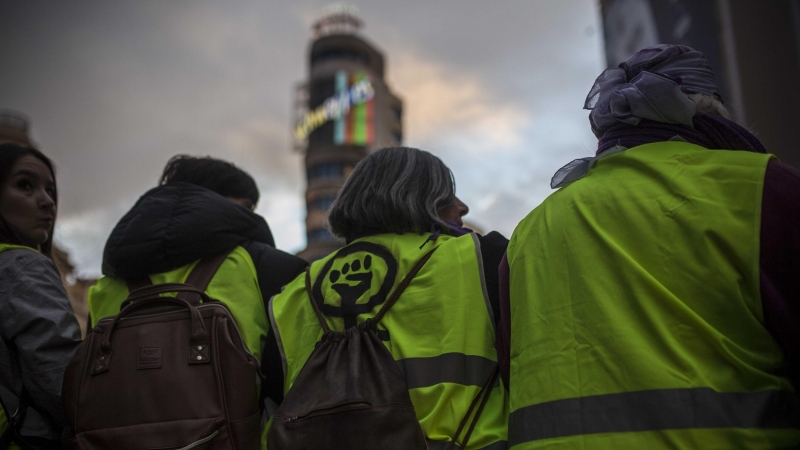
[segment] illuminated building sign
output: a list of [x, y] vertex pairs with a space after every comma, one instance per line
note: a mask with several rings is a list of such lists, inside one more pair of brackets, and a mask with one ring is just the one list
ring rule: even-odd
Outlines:
[[335, 77], [335, 94], [324, 101], [321, 105], [304, 115], [296, 126], [294, 132], [295, 138], [299, 141], [306, 139], [313, 131], [329, 121], [334, 121], [334, 127], [333, 140], [336, 145], [347, 144], [366, 145], [372, 143], [374, 136], [373, 124], [374, 108], [374, 89], [367, 75], [362, 72], [349, 76], [345, 71], [338, 71]]

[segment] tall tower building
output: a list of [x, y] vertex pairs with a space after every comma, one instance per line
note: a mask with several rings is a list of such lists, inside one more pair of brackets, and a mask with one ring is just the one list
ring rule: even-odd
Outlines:
[[362, 23], [354, 6], [336, 4], [327, 7], [319, 20], [312, 26], [313, 36], [309, 50], [308, 80], [297, 87], [295, 101], [296, 120], [293, 132], [296, 150], [304, 151], [307, 181], [306, 200], [307, 210], [306, 225], [307, 247], [298, 254], [305, 259], [311, 261], [321, 258], [342, 246], [343, 242], [335, 238], [327, 228], [327, 212], [338, 192], [357, 163], [371, 152], [383, 147], [400, 144], [402, 140], [402, 101], [391, 92], [384, 79], [384, 56], [359, 33]]

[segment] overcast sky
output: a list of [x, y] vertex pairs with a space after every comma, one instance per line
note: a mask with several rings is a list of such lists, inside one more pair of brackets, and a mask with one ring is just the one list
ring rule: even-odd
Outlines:
[[[293, 86], [306, 77], [310, 25], [328, 2], [292, 0], [216, 2], [195, 0], [97, 1], [57, 2], [0, 1], [0, 107], [19, 110], [31, 118], [33, 140], [55, 161], [61, 201], [55, 241], [68, 250], [82, 277], [99, 276], [103, 244], [113, 226], [143, 192], [155, 185], [167, 159], [178, 152], [227, 159], [251, 172], [263, 194], [257, 212], [268, 220], [280, 249], [296, 252], [305, 246], [302, 156], [292, 150], [291, 139]], [[385, 54], [387, 83], [404, 101], [404, 143], [436, 153], [454, 171], [459, 197], [472, 208], [466, 219], [487, 231], [495, 229], [510, 237], [515, 225], [550, 193], [549, 179], [558, 168], [575, 158], [591, 155], [596, 144], [582, 107], [585, 96], [604, 64], [597, 0], [385, 1], [355, 1], [365, 25], [362, 34]]]

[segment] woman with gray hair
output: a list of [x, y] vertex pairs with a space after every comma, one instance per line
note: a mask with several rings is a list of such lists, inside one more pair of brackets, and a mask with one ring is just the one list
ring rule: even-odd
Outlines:
[[349, 240], [368, 235], [386, 233], [425, 233], [433, 228], [443, 231], [456, 231], [463, 226], [461, 218], [469, 212], [468, 207], [455, 196], [455, 183], [451, 172], [438, 158], [427, 152], [410, 148], [399, 147], [380, 150], [362, 161], [354, 171], [331, 207], [329, 221], [332, 232], [342, 239]]
[[[333, 233], [348, 242], [342, 249], [311, 265], [307, 277], [298, 277], [269, 302], [269, 313], [283, 360], [285, 391], [289, 391], [324, 332], [317, 319], [333, 330], [348, 330], [367, 321], [377, 324], [377, 334], [402, 371], [406, 387], [429, 448], [444, 449], [452, 440], [463, 448], [505, 448], [507, 406], [505, 390], [500, 383], [495, 384], [497, 362], [494, 339], [497, 288], [487, 286], [487, 278], [494, 278], [507, 241], [496, 232], [482, 237], [463, 227], [461, 219], [469, 210], [455, 195], [455, 181], [449, 169], [435, 155], [409, 147], [384, 148], [366, 157], [355, 168], [331, 208], [329, 220]], [[481, 392], [487, 393], [482, 413], [470, 432], [456, 433], [472, 404]], [[386, 300], [399, 286], [401, 293], [395, 302]]]

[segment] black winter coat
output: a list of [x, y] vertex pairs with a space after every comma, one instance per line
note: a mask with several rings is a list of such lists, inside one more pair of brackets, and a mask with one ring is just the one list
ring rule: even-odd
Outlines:
[[265, 302], [306, 269], [307, 263], [302, 259], [274, 248], [274, 241], [268, 225], [262, 217], [210, 190], [188, 183], [177, 182], [157, 187], [144, 194], [129, 212], [121, 219], [112, 232], [105, 246], [103, 260], [103, 275], [121, 278], [136, 278], [146, 275], [172, 270], [204, 257], [241, 245], [250, 255], [256, 268], [260, 288]]
[[[255, 266], [265, 306], [271, 297], [281, 291], [283, 287], [304, 271], [308, 264], [302, 259], [274, 248], [274, 240], [266, 221], [260, 216], [212, 191], [189, 183], [175, 182], [155, 188], [146, 193], [120, 221], [113, 230], [106, 244], [103, 260], [103, 273], [108, 276], [123, 278], [136, 278], [146, 275], [168, 271], [237, 246], [242, 246], [250, 255]], [[282, 399], [283, 374], [279, 357], [274, 358], [278, 351], [274, 333], [270, 330], [263, 350], [262, 369], [269, 379], [262, 387], [262, 400], [269, 396], [279, 403]]]

